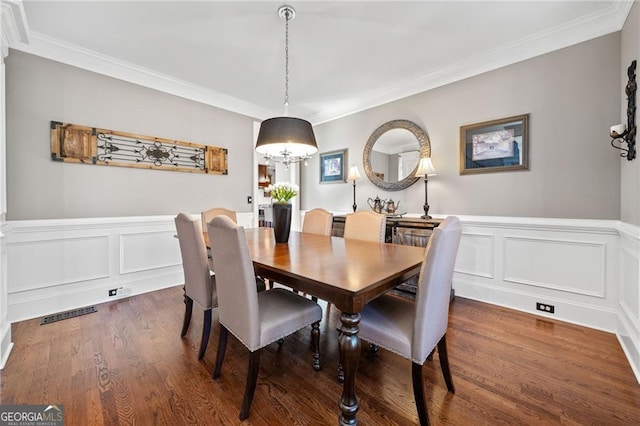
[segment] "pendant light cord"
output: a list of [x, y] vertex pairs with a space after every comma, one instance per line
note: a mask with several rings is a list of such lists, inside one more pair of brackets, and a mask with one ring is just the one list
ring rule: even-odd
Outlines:
[[289, 102], [288, 104], [289, 94], [289, 23], [291, 11], [288, 8], [285, 12], [285, 83], [284, 106], [284, 115], [288, 117], [288, 110]]

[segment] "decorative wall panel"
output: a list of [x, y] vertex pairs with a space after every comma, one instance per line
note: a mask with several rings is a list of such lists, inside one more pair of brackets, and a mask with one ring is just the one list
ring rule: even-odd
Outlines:
[[134, 134], [52, 121], [50, 133], [51, 141], [51, 158], [55, 161], [142, 168], [223, 175], [228, 173], [227, 150], [223, 148], [155, 137], [138, 135]]
[[463, 232], [457, 256], [455, 271], [461, 273], [488, 278], [494, 278], [494, 236], [487, 234], [474, 234]]
[[168, 231], [158, 231], [127, 233], [120, 234], [120, 275], [126, 274], [154, 270], [161, 268], [175, 266], [182, 266], [182, 261], [179, 249], [175, 236], [176, 230], [175, 229]]
[[8, 289], [9, 293], [36, 289], [109, 277], [108, 237], [104, 235], [18, 242], [11, 242], [7, 244], [8, 252], [8, 261], [12, 266], [8, 271]]
[[605, 243], [562, 240], [539, 238], [505, 237], [504, 281], [535, 286], [592, 296], [605, 297]]

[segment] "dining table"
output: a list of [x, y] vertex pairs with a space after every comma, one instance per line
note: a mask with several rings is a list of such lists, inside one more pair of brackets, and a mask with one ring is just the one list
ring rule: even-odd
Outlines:
[[[425, 255], [425, 248], [367, 241], [291, 231], [288, 242], [276, 243], [272, 227], [245, 228], [245, 234], [256, 275], [283, 284], [301, 292], [315, 296], [335, 305], [340, 311], [339, 347], [344, 377], [342, 394], [339, 403], [339, 425], [356, 425], [359, 406], [355, 390], [356, 375], [361, 351], [361, 343], [358, 336], [360, 317], [359, 313], [367, 303], [410, 278], [418, 274]], [[209, 247], [208, 237], [205, 233], [205, 241]]]

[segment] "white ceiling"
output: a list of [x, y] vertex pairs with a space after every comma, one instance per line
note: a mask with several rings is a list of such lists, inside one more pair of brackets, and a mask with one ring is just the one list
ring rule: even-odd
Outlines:
[[[105, 1], [47, 1], [23, 0], [23, 5], [29, 37], [28, 43], [15, 43], [11, 47], [261, 119], [283, 114], [284, 78], [284, 22], [277, 14], [279, 6], [288, 4], [296, 8], [297, 16], [290, 24], [290, 115], [307, 119], [316, 124], [587, 40], [620, 30], [632, 5], [629, 1], [350, 1]], [[17, 5], [20, 0], [4, 0]]]

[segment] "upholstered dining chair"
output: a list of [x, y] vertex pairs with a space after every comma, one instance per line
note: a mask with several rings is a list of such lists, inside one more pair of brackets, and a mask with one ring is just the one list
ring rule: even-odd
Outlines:
[[386, 349], [412, 361], [412, 378], [415, 401], [421, 426], [429, 424], [425, 400], [422, 365], [437, 345], [442, 372], [448, 391], [454, 393], [455, 391], [449, 366], [446, 343], [451, 284], [461, 233], [460, 220], [454, 216], [448, 216], [440, 226], [435, 229], [427, 245], [425, 257], [420, 271], [418, 288], [415, 302], [392, 295], [384, 295], [367, 304], [361, 312], [359, 338]]
[[278, 288], [258, 293], [255, 286], [254, 269], [243, 227], [239, 226], [227, 217], [219, 216], [212, 219], [208, 224], [208, 228], [216, 271], [218, 296], [220, 329], [219, 341], [215, 369], [213, 375], [214, 380], [220, 376], [225, 353], [229, 331], [249, 349], [250, 354], [246, 386], [239, 418], [243, 420], [248, 417], [257, 382], [260, 352], [262, 348], [311, 324], [312, 328], [313, 364], [314, 370], [319, 371], [321, 366], [319, 352], [319, 325], [322, 315], [322, 311], [318, 304], [285, 289]]
[[202, 230], [197, 219], [193, 219], [187, 213], [180, 213], [175, 217], [175, 222], [182, 258], [185, 282], [184, 286], [185, 296], [185, 312], [181, 336], [185, 336], [189, 328], [194, 301], [204, 309], [204, 323], [198, 359], [203, 359], [210, 335], [212, 314], [212, 309], [217, 306], [217, 295], [214, 275], [210, 271], [205, 244], [202, 234]]
[[302, 233], [309, 233], [328, 236], [331, 235], [333, 220], [333, 214], [325, 209], [319, 208], [315, 208], [305, 213], [302, 229]]
[[207, 225], [210, 220], [214, 217], [221, 215], [228, 217], [236, 223], [237, 223], [237, 214], [235, 211], [224, 208], [214, 208], [201, 212], [201, 217], [202, 231], [207, 233]]
[[343, 238], [380, 242], [385, 242], [386, 224], [386, 216], [372, 211], [362, 211], [358, 212], [352, 213], [346, 215]]

